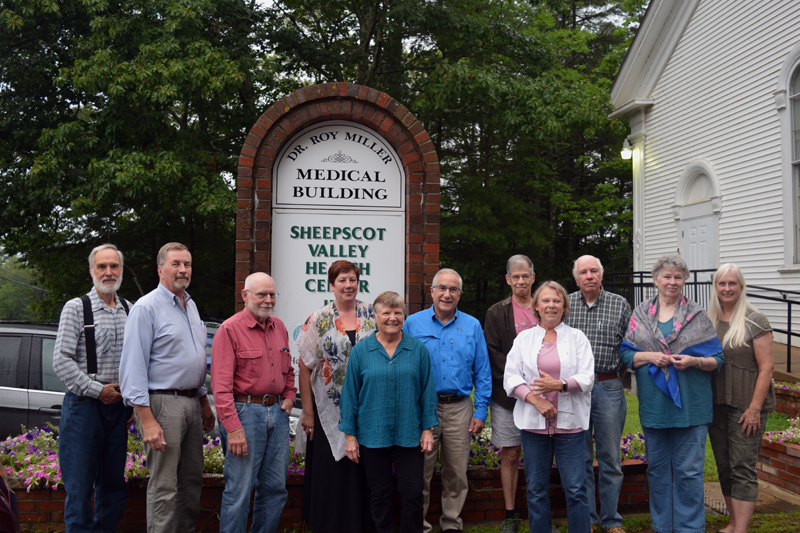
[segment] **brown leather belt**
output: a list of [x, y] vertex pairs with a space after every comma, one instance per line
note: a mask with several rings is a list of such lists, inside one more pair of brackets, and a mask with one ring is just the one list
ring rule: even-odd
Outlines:
[[270, 406], [275, 404], [281, 401], [280, 395], [273, 395], [255, 396], [243, 394], [233, 394], [234, 401], [249, 403], [260, 404], [266, 406]]
[[192, 398], [196, 397], [198, 393], [198, 389], [190, 389], [186, 390], [174, 389], [159, 389], [157, 390], [149, 390], [149, 394], [157, 394], [178, 396], [182, 396]]
[[604, 381], [614, 379], [618, 379], [619, 377], [620, 376], [616, 373], [602, 374], [597, 373], [599, 374], [596, 374], [596, 380], [599, 381]]
[[448, 404], [460, 402], [469, 397], [469, 396], [438, 394], [438, 403], [443, 404]]

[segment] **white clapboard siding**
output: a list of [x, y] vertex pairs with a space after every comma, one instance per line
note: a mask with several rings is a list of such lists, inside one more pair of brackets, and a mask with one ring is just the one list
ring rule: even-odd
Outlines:
[[[778, 273], [784, 259], [781, 148], [781, 131], [773, 96], [779, 71], [787, 54], [800, 40], [800, 0], [701, 0], [650, 97], [656, 101], [646, 116], [644, 215], [645, 266], [648, 270], [658, 257], [683, 247], [672, 209], [679, 180], [688, 164], [701, 158], [709, 161], [717, 173], [722, 195], [718, 242], [720, 263], [735, 262], [743, 268], [750, 284], [800, 291], [800, 275]], [[785, 306], [755, 300], [756, 305], [766, 313], [775, 327], [785, 328]], [[800, 309], [796, 309], [793, 327], [800, 332]]]

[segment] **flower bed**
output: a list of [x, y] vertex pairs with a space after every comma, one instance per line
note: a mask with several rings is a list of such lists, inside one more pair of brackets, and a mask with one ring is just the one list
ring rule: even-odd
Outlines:
[[[40, 429], [32, 429], [17, 437], [0, 442], [0, 462], [19, 498], [22, 523], [36, 527], [37, 531], [63, 531], [63, 508], [65, 495], [58, 464], [57, 445], [57, 428], [50, 426]], [[469, 473], [469, 494], [461, 516], [467, 521], [502, 520], [504, 513], [504, 504], [499, 469], [501, 451], [490, 443], [490, 428], [472, 439]], [[129, 498], [119, 527], [119, 531], [140, 531], [145, 529], [145, 503], [148, 474], [140, 434], [131, 426], [128, 443], [128, 460], [125, 473], [129, 488]], [[642, 434], [627, 434], [621, 441], [625, 479], [620, 497], [620, 510], [627, 513], [646, 512], [648, 504], [648, 489], [645, 471], [644, 440]], [[205, 477], [201, 500], [201, 514], [196, 525], [197, 530], [218, 530], [219, 507], [224, 484], [221, 474], [224, 462], [219, 439], [207, 440], [204, 444]], [[281, 528], [295, 528], [301, 523], [302, 488], [305, 456], [293, 453], [293, 444], [287, 479], [288, 501], [281, 518]], [[427, 519], [432, 523], [437, 523], [441, 510], [440, 503], [441, 483], [438, 471], [431, 482], [431, 503]], [[553, 468], [551, 475], [551, 500], [555, 516], [565, 515], [564, 493], [560, 490], [557, 470]], [[524, 473], [520, 459], [520, 482], [516, 499], [518, 509], [526, 509]]]
[[[43, 428], [33, 428], [16, 437], [8, 438], [0, 444], [0, 463], [10, 481], [18, 487], [23, 487], [27, 490], [40, 487], [55, 489], [63, 485], [58, 459], [58, 428], [49, 424]], [[134, 425], [129, 427], [127, 460], [124, 475], [127, 482], [136, 478], [150, 476], [146, 466], [146, 458], [141, 437]], [[223, 474], [224, 458], [219, 438], [211, 439], [204, 437], [204, 474]], [[305, 470], [305, 459], [304, 455], [294, 453], [294, 444], [290, 443], [290, 455], [288, 474], [303, 475]]]
[[790, 421], [790, 427], [782, 431], [767, 432], [764, 437], [756, 466], [759, 478], [789, 491], [800, 494], [800, 448], [800, 419], [795, 418]]
[[[503, 520], [504, 515], [504, 503], [499, 468], [491, 468], [471, 466], [468, 471], [469, 492], [461, 515], [466, 523]], [[27, 527], [42, 532], [63, 530], [63, 510], [65, 493], [62, 486], [55, 488], [38, 488], [18, 490], [19, 507], [23, 530]], [[645, 464], [637, 460], [623, 461], [624, 481], [619, 500], [619, 511], [624, 514], [648, 512], [648, 489]], [[205, 475], [201, 497], [201, 511], [196, 524], [196, 531], [217, 531], [219, 527], [219, 512], [224, 482], [221, 475]], [[124, 513], [118, 527], [119, 531], [146, 531], [145, 509], [147, 476], [129, 480], [129, 494]], [[281, 515], [280, 529], [301, 529], [301, 515], [303, 475], [294, 474], [287, 477], [288, 501]], [[559, 486], [558, 472], [554, 467], [551, 473], [550, 497], [553, 515], [562, 517], [566, 515], [565, 498]], [[435, 473], [431, 485], [431, 503], [427, 517], [429, 522], [437, 524], [441, 513], [441, 482], [439, 473]], [[523, 511], [523, 517], [527, 516], [526, 491], [524, 473], [520, 468], [520, 482], [516, 499], [518, 508]], [[395, 504], [399, 506], [399, 497], [395, 490]]]
[[800, 383], [780, 382], [773, 382], [773, 386], [776, 394], [776, 410], [790, 417], [800, 417]]
[[789, 442], [770, 441], [765, 438], [762, 443], [762, 448], [756, 465], [759, 478], [791, 492], [800, 495], [800, 446]]

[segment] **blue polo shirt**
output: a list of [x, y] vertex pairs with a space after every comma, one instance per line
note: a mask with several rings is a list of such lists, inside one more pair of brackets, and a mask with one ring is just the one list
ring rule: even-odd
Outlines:
[[432, 307], [409, 316], [406, 320], [403, 330], [424, 343], [430, 355], [434, 382], [437, 393], [467, 396], [474, 390], [474, 417], [485, 422], [488, 415], [488, 407], [492, 386], [488, 352], [481, 325], [477, 319], [456, 309], [454, 317], [446, 324], [441, 324]]
[[436, 414], [437, 400], [432, 378], [430, 361], [425, 345], [410, 335], [404, 334], [391, 359], [374, 334], [354, 346], [348, 359], [347, 371], [341, 395], [339, 428], [343, 433], [356, 436], [359, 444], [371, 448], [380, 448], [393, 446], [418, 447], [422, 430], [439, 425]]

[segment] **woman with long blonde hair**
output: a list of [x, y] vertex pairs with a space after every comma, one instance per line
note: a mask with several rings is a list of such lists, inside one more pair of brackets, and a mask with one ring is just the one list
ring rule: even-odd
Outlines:
[[758, 494], [756, 462], [765, 428], [768, 412], [774, 409], [776, 401], [771, 382], [774, 364], [772, 329], [766, 317], [748, 303], [745, 292], [746, 284], [742, 271], [732, 262], [721, 266], [714, 275], [709, 315], [716, 329], [723, 348], [725, 364], [712, 382], [714, 416], [708, 431], [718, 469], [721, 488], [729, 511], [730, 523], [722, 532], [727, 533], [745, 532], [756, 505]]

